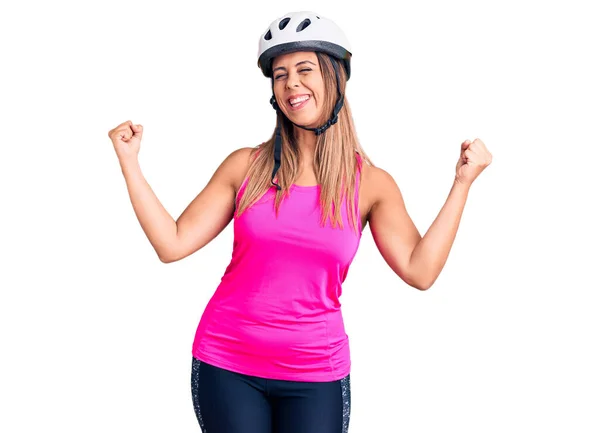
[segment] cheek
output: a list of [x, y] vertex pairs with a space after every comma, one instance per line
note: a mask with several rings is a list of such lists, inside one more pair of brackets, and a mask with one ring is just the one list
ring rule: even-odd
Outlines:
[[312, 94], [313, 94], [315, 101], [317, 105], [321, 105], [323, 101], [324, 89], [323, 83], [319, 80], [315, 80], [313, 83], [309, 83], [310, 89]]
[[317, 108], [320, 109], [322, 108], [324, 102], [323, 97], [323, 92], [319, 90], [315, 90], [313, 93], [314, 97], [314, 102]]
[[284, 106], [286, 102], [283, 98], [282, 96], [284, 93], [282, 89], [281, 90], [281, 86], [276, 83], [274, 87], [273, 88], [273, 93], [275, 97], [276, 101], [280, 108], [284, 108]]

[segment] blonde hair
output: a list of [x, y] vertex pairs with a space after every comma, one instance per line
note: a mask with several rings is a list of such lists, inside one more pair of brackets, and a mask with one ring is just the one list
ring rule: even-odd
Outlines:
[[[349, 103], [345, 95], [347, 78], [344, 67], [339, 60], [332, 58], [337, 64], [340, 77], [339, 87], [344, 99], [344, 104], [338, 115], [338, 121], [324, 133], [318, 136], [314, 158], [315, 173], [320, 189], [321, 223], [323, 227], [330, 218], [333, 227], [344, 228], [341, 213], [341, 203], [345, 195], [347, 206], [347, 212], [354, 229], [358, 231], [355, 208], [355, 197], [357, 168], [359, 163], [373, 165], [362, 148], [357, 137]], [[270, 139], [255, 148], [252, 152], [252, 161], [247, 175], [248, 181], [243, 195], [236, 209], [235, 216], [239, 217], [242, 213], [259, 200], [271, 186], [271, 177], [274, 164], [275, 131]], [[277, 215], [282, 200], [289, 195], [290, 186], [294, 183], [299, 172], [299, 151], [294, 134], [294, 126], [278, 109], [277, 114], [281, 127], [282, 144], [281, 165], [276, 175], [277, 181], [282, 190], [276, 192], [275, 207]], [[325, 86], [324, 110], [319, 121], [319, 125], [326, 123], [333, 111], [338, 96], [335, 69], [328, 59], [328, 55], [316, 52]]]

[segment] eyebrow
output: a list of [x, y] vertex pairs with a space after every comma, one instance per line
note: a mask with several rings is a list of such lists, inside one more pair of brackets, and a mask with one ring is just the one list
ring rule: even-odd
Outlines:
[[[295, 65], [296, 67], [304, 63], [309, 63], [315, 66], [316, 66], [316, 64], [308, 60], [304, 60], [304, 61], [299, 62]], [[286, 68], [282, 66], [281, 66], [274, 69], [273, 68], [273, 72], [274, 72], [281, 69], [282, 70], [286, 70]]]

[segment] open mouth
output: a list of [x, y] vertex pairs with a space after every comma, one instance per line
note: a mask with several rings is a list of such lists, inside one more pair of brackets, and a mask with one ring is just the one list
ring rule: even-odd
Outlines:
[[310, 99], [310, 95], [302, 95], [288, 100], [288, 103], [292, 110], [298, 110], [304, 107]]

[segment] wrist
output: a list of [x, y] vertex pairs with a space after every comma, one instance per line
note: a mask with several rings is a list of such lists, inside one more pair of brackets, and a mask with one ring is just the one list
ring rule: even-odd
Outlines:
[[138, 157], [132, 157], [128, 158], [123, 158], [119, 159], [120, 166], [123, 173], [125, 174], [139, 168], [139, 162], [137, 158]]
[[459, 180], [457, 177], [455, 177], [452, 189], [462, 190], [460, 191], [468, 192], [472, 184], [471, 182], [467, 182]]

